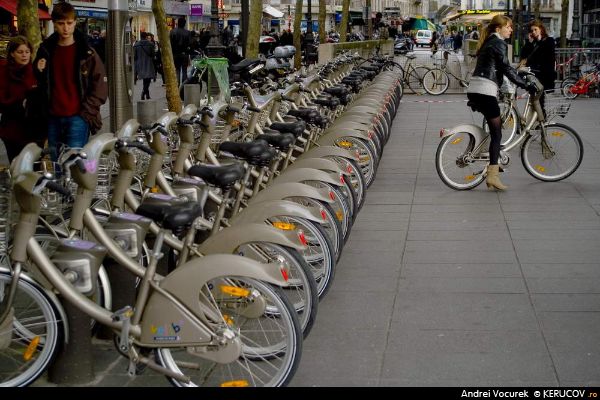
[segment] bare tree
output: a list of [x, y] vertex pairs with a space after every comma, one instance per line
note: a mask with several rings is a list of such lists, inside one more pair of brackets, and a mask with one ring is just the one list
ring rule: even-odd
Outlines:
[[319, 32], [319, 43], [325, 43], [326, 39], [325, 20], [326, 22], [326, 0], [319, 0], [319, 14], [318, 18]]
[[163, 0], [154, 0], [152, 3], [152, 9], [156, 22], [157, 30], [162, 59], [163, 69], [166, 88], [166, 97], [169, 111], [179, 113], [182, 108], [182, 102], [180, 97], [172, 50], [169, 36], [169, 32], [165, 23], [166, 17], [163, 4]]
[[259, 43], [261, 32], [262, 4], [262, 0], [250, 0], [250, 14], [246, 46], [246, 53], [245, 57], [249, 58], [253, 58], [258, 57], [259, 51]]
[[540, 11], [541, 1], [539, 0], [534, 0], [533, 9], [534, 13], [534, 17], [536, 20], [540, 20]]
[[371, 0], [366, 0], [366, 6], [368, 11], [367, 18], [367, 34], [370, 41], [372, 38], [373, 32], [373, 28], [371, 14]]
[[18, 0], [17, 5], [17, 18], [20, 36], [21, 35], [25, 36], [32, 45], [33, 49], [32, 59], [33, 59], [38, 48], [42, 41], [42, 39], [39, 21], [38, 8], [38, 0]]
[[349, 12], [350, 0], [343, 0], [342, 11], [342, 18], [340, 28], [340, 42], [346, 42], [347, 38], [347, 33], [349, 18]]
[[294, 68], [299, 69], [301, 66], [301, 58], [302, 54], [301, 49], [301, 30], [302, 8], [303, 0], [296, 0], [295, 7], [293, 38], [293, 43], [296, 49], [296, 52], [294, 58]]
[[560, 47], [563, 48], [567, 47], [567, 36], [566, 38], [568, 20], [569, 6], [569, 0], [561, 0], [561, 16], [560, 39]]

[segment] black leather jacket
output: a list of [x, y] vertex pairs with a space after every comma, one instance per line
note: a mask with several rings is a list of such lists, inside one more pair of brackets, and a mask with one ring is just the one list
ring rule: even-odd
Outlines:
[[473, 75], [491, 80], [502, 86], [503, 76], [505, 76], [511, 81], [520, 87], [525, 89], [527, 86], [526, 82], [517, 74], [517, 70], [510, 65], [507, 55], [507, 43], [492, 33], [485, 41], [479, 51], [477, 62]]

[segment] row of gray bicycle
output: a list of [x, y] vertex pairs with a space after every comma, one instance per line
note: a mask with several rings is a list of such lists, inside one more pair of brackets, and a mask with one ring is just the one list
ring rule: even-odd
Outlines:
[[[33, 383], [69, 345], [70, 335], [90, 337], [101, 328], [112, 333], [117, 352], [127, 358], [131, 377], [149, 369], [162, 374], [175, 386], [281, 386], [290, 383], [300, 362], [303, 341], [315, 322], [319, 302], [331, 287], [339, 258], [377, 170], [403, 91], [391, 59], [379, 56], [366, 60], [351, 54], [341, 54], [322, 67], [292, 73], [263, 85], [261, 94], [247, 82], [234, 82], [217, 97], [187, 106], [178, 114], [169, 111], [147, 126], [130, 119], [115, 133], [96, 134], [82, 149], [65, 149], [57, 161], [49, 161], [46, 151], [30, 143], [8, 167], [0, 170], [0, 226], [2, 263], [0, 267], [0, 386], [24, 386]], [[90, 319], [90, 332], [73, 332], [65, 305]], [[252, 62], [235, 67], [253, 69]]]

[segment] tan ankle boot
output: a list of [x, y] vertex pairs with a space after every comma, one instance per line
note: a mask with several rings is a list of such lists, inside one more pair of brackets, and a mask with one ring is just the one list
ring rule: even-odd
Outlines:
[[499, 165], [489, 165], [487, 169], [487, 177], [486, 182], [488, 189], [506, 190], [508, 187], [503, 184], [500, 180], [499, 175]]

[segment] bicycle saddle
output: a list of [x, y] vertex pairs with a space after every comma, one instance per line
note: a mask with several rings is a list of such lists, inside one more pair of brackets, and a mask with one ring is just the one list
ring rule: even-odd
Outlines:
[[378, 73], [380, 69], [380, 68], [374, 65], [369, 65], [367, 66], [362, 66], [360, 67], [361, 69], [366, 71]]
[[257, 157], [250, 161], [248, 162], [251, 164], [262, 167], [268, 166], [271, 162], [277, 155], [277, 153], [276, 149], [271, 147], [267, 147], [265, 151], [263, 152]]
[[319, 112], [317, 110], [310, 108], [300, 108], [296, 110], [293, 109], [288, 111], [287, 115], [293, 116], [298, 118], [307, 122], [313, 121], [315, 119], [319, 116]]
[[347, 95], [349, 92], [347, 88], [343, 86], [333, 86], [324, 89], [324, 92], [337, 97], [341, 97]]
[[311, 101], [313, 102], [313, 103], [325, 106], [330, 108], [333, 109], [340, 105], [340, 101], [336, 98], [331, 98], [319, 97]]
[[201, 178], [209, 184], [222, 188], [223, 190], [227, 190], [243, 177], [245, 172], [243, 165], [239, 163], [219, 166], [205, 164], [192, 166], [188, 171], [188, 175], [199, 177]]
[[278, 131], [284, 133], [290, 133], [297, 137], [303, 134], [303, 133], [306, 128], [306, 122], [301, 120], [302, 121], [288, 122], [276, 122], [271, 124], [269, 128], [273, 130]]
[[218, 150], [228, 152], [239, 158], [244, 159], [249, 159], [253, 157], [259, 156], [267, 147], [261, 142], [254, 142], [245, 142], [241, 143], [237, 142], [224, 142], [220, 144], [220, 145]]
[[266, 142], [270, 145], [282, 151], [287, 151], [290, 145], [294, 143], [296, 138], [293, 134], [289, 133], [280, 133], [276, 131], [272, 131], [258, 136], [256, 139], [258, 140], [262, 140]]
[[198, 203], [194, 201], [189, 201], [178, 204], [173, 204], [168, 202], [162, 203], [153, 202], [151, 203], [143, 203], [136, 209], [136, 214], [149, 218], [158, 223], [164, 228], [172, 231], [177, 234], [181, 233], [187, 230], [194, 220], [202, 215], [203, 211], [202, 206]]
[[229, 66], [229, 70], [233, 72], [237, 72], [241, 71], [245, 69], [249, 69], [262, 61], [258, 58], [248, 58], [250, 59], [245, 59], [236, 64]]

